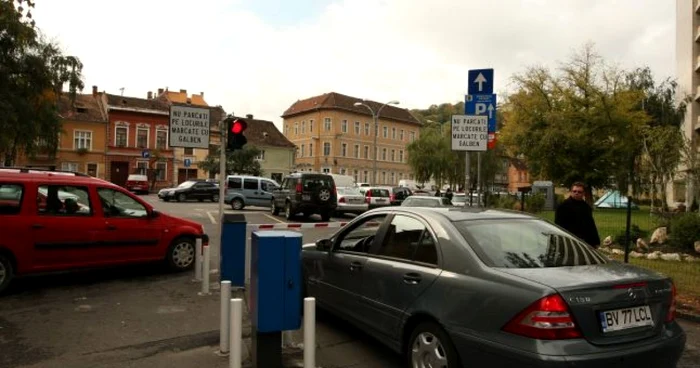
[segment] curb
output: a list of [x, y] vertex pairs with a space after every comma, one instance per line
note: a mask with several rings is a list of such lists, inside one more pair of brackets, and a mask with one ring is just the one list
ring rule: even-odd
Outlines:
[[676, 313], [677, 317], [681, 318], [684, 320], [697, 323], [700, 323], [700, 315], [688, 313], [680, 311], [677, 310]]

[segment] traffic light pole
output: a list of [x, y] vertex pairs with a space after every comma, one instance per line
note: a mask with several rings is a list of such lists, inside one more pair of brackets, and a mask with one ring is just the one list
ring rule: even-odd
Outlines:
[[225, 196], [226, 174], [226, 153], [227, 125], [225, 119], [220, 122], [220, 157], [219, 180], [219, 234], [222, 234], [223, 227], [224, 205]]

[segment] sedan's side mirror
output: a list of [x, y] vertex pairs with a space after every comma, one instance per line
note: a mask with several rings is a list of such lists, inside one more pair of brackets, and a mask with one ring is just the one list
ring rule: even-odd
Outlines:
[[331, 243], [330, 239], [321, 239], [316, 242], [316, 246], [317, 250], [322, 251], [328, 251], [331, 249], [332, 241]]
[[156, 218], [160, 216], [160, 215], [159, 211], [158, 211], [154, 209], [151, 212], [150, 217], [152, 218]]

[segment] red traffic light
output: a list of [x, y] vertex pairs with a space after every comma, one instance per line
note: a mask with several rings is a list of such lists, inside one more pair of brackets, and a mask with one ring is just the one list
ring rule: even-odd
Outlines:
[[232, 126], [231, 131], [234, 134], [238, 134], [242, 133], [247, 127], [247, 123], [246, 125], [245, 121], [239, 120], [235, 120], [237, 121], [234, 121]]

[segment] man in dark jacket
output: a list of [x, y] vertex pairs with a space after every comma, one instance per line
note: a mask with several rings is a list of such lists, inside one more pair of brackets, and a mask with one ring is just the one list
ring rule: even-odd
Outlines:
[[584, 199], [584, 184], [580, 182], [575, 182], [571, 188], [571, 195], [558, 206], [555, 215], [555, 223], [586, 242], [590, 245], [596, 248], [600, 245], [600, 240], [597, 228], [592, 215], [592, 208], [588, 205]]

